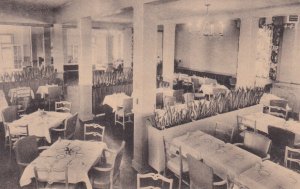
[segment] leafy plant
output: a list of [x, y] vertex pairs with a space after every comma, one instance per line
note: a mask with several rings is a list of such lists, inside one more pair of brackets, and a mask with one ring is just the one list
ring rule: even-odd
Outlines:
[[154, 120], [155, 124], [151, 124], [155, 127], [159, 129], [163, 129], [171, 127], [189, 122], [193, 120], [197, 120], [223, 113], [251, 106], [258, 104], [264, 92], [263, 88], [259, 88], [240, 88], [236, 90], [229, 92], [225, 94], [221, 93], [217, 95], [209, 101], [204, 100], [200, 101], [195, 101], [190, 105], [185, 108], [179, 109], [173, 106], [166, 107], [164, 110], [159, 113], [157, 112], [154, 113]]

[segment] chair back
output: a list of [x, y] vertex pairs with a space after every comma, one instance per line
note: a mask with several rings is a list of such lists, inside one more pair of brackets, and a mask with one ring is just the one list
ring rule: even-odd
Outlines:
[[196, 78], [192, 77], [191, 80], [193, 84], [194, 92], [199, 90], [201, 86], [198, 78]]
[[31, 100], [31, 96], [26, 96], [24, 97], [18, 97], [17, 100], [17, 105], [21, 106], [22, 107], [18, 108], [19, 112], [21, 109], [21, 111], [25, 111], [26, 112], [30, 106]]
[[290, 147], [294, 145], [295, 137], [295, 133], [292, 132], [284, 129], [269, 125], [268, 128], [268, 133], [273, 145], [278, 147], [282, 149], [285, 149], [286, 146], [288, 146]]
[[171, 96], [165, 96], [164, 99], [164, 107], [170, 106], [174, 106], [175, 104], [175, 97]]
[[116, 178], [120, 173], [120, 167], [122, 160], [122, 158], [124, 153], [125, 143], [126, 145], [125, 141], [122, 141], [120, 148], [116, 151], [116, 156], [114, 162], [113, 177]]
[[156, 94], [156, 108], [158, 109], [162, 109], [164, 105], [163, 104], [163, 93], [161, 92], [157, 93]]
[[75, 113], [75, 114], [65, 120], [66, 138], [69, 139], [73, 139], [71, 138], [75, 135], [76, 125], [77, 125], [78, 113]]
[[175, 98], [176, 103], [183, 103], [184, 97], [183, 98], [184, 92], [184, 90], [182, 89], [177, 89], [179, 90], [174, 90], [173, 95]]
[[55, 111], [58, 112], [71, 112], [71, 102], [65, 101], [61, 101], [59, 102], [55, 102]]
[[184, 96], [184, 100], [186, 104], [188, 104], [193, 102], [195, 97], [194, 93], [185, 93]]
[[237, 128], [233, 125], [231, 125], [219, 122], [216, 122], [215, 131], [214, 136], [217, 138], [222, 140], [227, 143], [232, 143], [234, 139], [236, 134], [237, 134], [236, 129]]
[[[64, 167], [66, 168], [58, 169], [51, 168], [42, 167], [44, 168], [39, 168], [35, 166], [34, 169], [34, 173], [36, 184], [36, 188], [38, 189], [42, 189], [46, 188], [44, 186], [45, 184], [49, 184], [51, 185], [54, 183], [65, 183], [65, 187], [63, 188], [67, 189], [69, 188], [68, 173], [68, 166]], [[64, 187], [60, 187], [58, 188], [62, 188]]]
[[[167, 188], [172, 189], [173, 187], [173, 179], [170, 179], [163, 176], [159, 174], [152, 173], [148, 173], [146, 174], [137, 174], [137, 189], [158, 189], [161, 187], [156, 187], [157, 185], [161, 185], [163, 181], [163, 183], [168, 183], [169, 187]], [[143, 179], [147, 180], [147, 183], [149, 183], [149, 179], [150, 179], [154, 180], [150, 183], [153, 183], [154, 181], [157, 182], [157, 183], [150, 186], [147, 184], [148, 185], [144, 187], [140, 186], [142, 185], [142, 179], [145, 180]]]
[[7, 107], [6, 108], [2, 110], [2, 119], [4, 123], [9, 123], [14, 121], [18, 119], [18, 107], [16, 105]]
[[248, 131], [246, 131], [244, 137], [244, 145], [246, 149], [263, 158], [266, 157], [270, 149], [271, 145], [271, 140], [267, 137], [261, 134]]
[[21, 138], [15, 143], [14, 149], [16, 157], [17, 164], [23, 166], [32, 162], [38, 155], [38, 151], [37, 138], [34, 136], [29, 136]]
[[123, 104], [124, 112], [125, 115], [132, 112], [133, 106], [133, 98], [127, 98], [123, 100]]
[[197, 189], [202, 188], [209, 189], [213, 189], [213, 172], [212, 168], [203, 163], [203, 162], [196, 159], [189, 154], [187, 154], [187, 159], [189, 168], [190, 186], [191, 189]]
[[287, 105], [288, 104], [287, 100], [270, 100], [269, 113], [269, 114], [279, 117], [286, 119], [288, 114]]
[[105, 127], [98, 124], [92, 123], [90, 124], [84, 124], [84, 140], [101, 141], [103, 141], [104, 137], [105, 129]]
[[60, 86], [52, 86], [48, 88], [48, 98], [53, 100], [54, 99], [60, 99], [60, 97], [62, 94], [62, 87]]
[[290, 168], [288, 169], [293, 169], [293, 170], [295, 169], [298, 173], [300, 170], [300, 149], [296, 149], [286, 146], [285, 150], [285, 154], [284, 163], [285, 167]]

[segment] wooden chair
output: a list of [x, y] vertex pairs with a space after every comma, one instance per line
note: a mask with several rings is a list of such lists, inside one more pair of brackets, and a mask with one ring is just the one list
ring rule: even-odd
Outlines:
[[285, 150], [285, 154], [284, 163], [285, 167], [286, 167], [295, 171], [299, 173], [300, 173], [300, 149], [296, 149], [286, 146]]
[[188, 170], [188, 165], [186, 160], [183, 156], [181, 152], [181, 147], [176, 146], [173, 144], [165, 140], [165, 138], [163, 138], [164, 145], [165, 159], [165, 166], [164, 175], [166, 175], [167, 170], [169, 170], [177, 177], [179, 181], [179, 185], [178, 188], [181, 189], [182, 182], [184, 182], [186, 185], [190, 185], [189, 184], [187, 180], [189, 179], [182, 179], [187, 176], [189, 169]]
[[256, 125], [256, 120], [252, 121], [254, 120], [246, 119], [245, 117], [238, 115], [237, 116], [237, 124], [239, 133], [241, 137], [244, 137], [244, 133], [247, 129], [248, 130], [252, 131], [257, 132]]
[[194, 93], [200, 92], [199, 91], [201, 87], [201, 85], [198, 78], [193, 78], [192, 76], [191, 80], [193, 84], [193, 89]]
[[30, 164], [38, 155], [40, 151], [40, 150], [44, 150], [48, 148], [48, 146], [46, 146], [38, 147], [38, 146], [37, 142], [38, 138], [34, 136], [26, 136], [28, 137], [19, 138], [14, 145], [14, 149], [16, 157], [17, 164], [18, 164], [21, 171], [22, 172], [26, 166]]
[[92, 123], [90, 124], [84, 124], [84, 140], [101, 141], [105, 140], [104, 139], [105, 127], [98, 124]]
[[159, 185], [162, 183], [160, 182], [167, 183], [168, 183], [169, 187], [167, 188], [172, 189], [173, 187], [173, 179], [169, 179], [159, 174], [152, 173], [148, 173], [146, 174], [137, 174], [137, 189], [160, 189], [160, 187], [156, 187], [153, 183], [150, 187], [149, 185], [144, 187], [141, 186], [142, 180], [143, 179], [147, 179], [147, 182], [150, 178], [151, 179], [154, 181], [159, 182], [155, 185]]
[[30, 108], [31, 102], [31, 96], [27, 96], [25, 97], [18, 97], [17, 100], [18, 109], [18, 113], [20, 116], [28, 113], [28, 109]]
[[164, 99], [164, 107], [173, 106], [175, 105], [175, 100], [176, 102], [175, 97], [171, 96], [165, 96]]
[[164, 107], [163, 100], [163, 94], [161, 91], [160, 93], [156, 93], [156, 108], [158, 109], [162, 109]]
[[65, 101], [61, 101], [59, 102], [55, 102], [55, 111], [58, 112], [69, 112], [70, 114], [71, 110], [71, 104], [72, 106], [71, 102]]
[[270, 100], [269, 113], [271, 115], [275, 115], [273, 116], [280, 117], [286, 119], [287, 119], [288, 112], [287, 108], [287, 104], [288, 104], [287, 100]]
[[204, 163], [203, 162], [196, 159], [189, 154], [187, 154], [187, 158], [189, 170], [190, 184], [190, 189], [200, 189], [198, 188], [212, 189], [216, 186], [219, 186], [228, 185], [226, 180], [223, 180], [218, 182], [214, 182], [214, 174], [212, 168], [208, 166]]
[[63, 133], [63, 138], [66, 139], [72, 139], [72, 136], [73, 138], [75, 133], [77, 121], [78, 115], [78, 113], [75, 113], [75, 114], [65, 120], [63, 125], [56, 128], [51, 128], [51, 131], [62, 133]]
[[[52, 168], [51, 170], [47, 168], [42, 168], [34, 167], [34, 171], [36, 186], [37, 189], [74, 189], [76, 188], [76, 184], [71, 184], [69, 183], [68, 174], [68, 166], [64, 167], [66, 168], [58, 169], [54, 169]], [[51, 174], [55, 175], [55, 178], [59, 177], [59, 179], [53, 179], [49, 180], [50, 177], [47, 175]]]
[[235, 145], [240, 147], [262, 158], [262, 160], [266, 160], [270, 159], [270, 155], [269, 153], [271, 145], [271, 140], [267, 137], [261, 134], [248, 131], [246, 131], [244, 137], [244, 142], [242, 143], [235, 143]]
[[275, 155], [273, 156], [275, 157], [271, 159], [279, 160], [281, 163], [284, 158], [284, 155], [286, 146], [290, 147], [299, 146], [300, 146], [300, 144], [295, 144], [295, 133], [292, 132], [285, 129], [269, 125], [268, 128], [268, 133], [269, 137], [272, 141], [272, 150], [271, 154]]
[[91, 181], [93, 188], [101, 188], [108, 187], [111, 189], [113, 189], [113, 184], [119, 179], [120, 175], [120, 167], [124, 151], [125, 143], [125, 141], [122, 141], [121, 147], [116, 151], [109, 149], [104, 149], [103, 154], [105, 160], [104, 163], [98, 162], [100, 163], [96, 166], [92, 168], [91, 177]]
[[62, 87], [60, 86], [51, 86], [53, 87], [49, 87], [48, 90], [48, 95], [46, 99], [45, 98], [46, 102], [44, 103], [48, 103], [48, 109], [50, 112], [51, 108], [50, 110], [52, 103], [56, 103], [54, 102], [59, 101], [61, 100], [62, 92]]
[[[123, 106], [118, 108], [115, 113], [115, 126], [118, 123], [122, 125], [123, 126], [123, 130], [125, 130], [125, 124], [129, 122], [132, 122], [131, 117], [133, 114], [132, 110], [133, 108], [133, 100], [132, 98], [128, 98], [123, 100]], [[120, 117], [122, 120], [123, 121], [119, 121]], [[126, 118], [128, 118], [127, 122], [126, 119]]]
[[9, 149], [10, 159], [12, 154], [12, 149], [15, 142], [19, 139], [24, 136], [28, 136], [29, 132], [28, 129], [28, 125], [16, 126], [10, 125], [10, 123], [18, 119], [17, 106], [10, 106], [2, 110], [2, 118], [4, 127], [5, 135], [5, 142], [4, 147], [9, 146]]
[[183, 94], [184, 96], [184, 90], [182, 89], [177, 89], [179, 90], [174, 90], [173, 95], [175, 98], [175, 102], [180, 104], [183, 103], [184, 99]]
[[187, 104], [189, 104], [193, 102], [195, 97], [194, 93], [185, 93], [184, 96], [184, 102]]
[[232, 143], [235, 138], [236, 132], [236, 127], [232, 125], [226, 124], [220, 122], [216, 122], [214, 136], [219, 139], [223, 140], [226, 143]]

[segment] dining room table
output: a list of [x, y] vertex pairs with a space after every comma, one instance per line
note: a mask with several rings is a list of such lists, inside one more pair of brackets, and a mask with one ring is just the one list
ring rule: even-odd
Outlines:
[[105, 105], [105, 104], [109, 105], [112, 109], [113, 113], [114, 112], [119, 108], [117, 107], [122, 107], [123, 105], [124, 98], [125, 99], [132, 98], [124, 93], [113, 93], [115, 94], [107, 95], [105, 96], [103, 101], [102, 104]]
[[9, 90], [8, 95], [9, 99], [10, 97], [10, 102], [13, 103], [14, 103], [17, 98], [24, 97], [31, 97], [33, 100], [35, 97], [33, 90], [29, 87], [16, 87], [18, 88], [13, 88]]
[[237, 177], [235, 179], [234, 183], [240, 187], [245, 187], [248, 189], [299, 189], [300, 187], [300, 174], [284, 167], [269, 160], [267, 160], [260, 163], [255, 164], [250, 168], [243, 172]]
[[[253, 129], [258, 130], [264, 133], [268, 134], [268, 126], [271, 125], [280, 128], [288, 130], [294, 133], [295, 133], [295, 143], [299, 143], [300, 141], [300, 123], [299, 121], [291, 120], [286, 120], [282, 118], [276, 116], [261, 112], [257, 112], [253, 113], [244, 115], [241, 116], [241, 123], [244, 125]], [[255, 123], [256, 124], [252, 124], [250, 123]]]
[[30, 136], [45, 137], [46, 141], [50, 143], [51, 143], [50, 128], [55, 128], [61, 125], [65, 119], [66, 119], [72, 116], [72, 114], [67, 112], [61, 112], [47, 111], [39, 110], [37, 111], [27, 115], [25, 115], [19, 119], [14, 121], [8, 125], [10, 129], [11, 133], [20, 133], [19, 129], [23, 129], [25, 128], [21, 126], [25, 126], [28, 125], [28, 133]]
[[181, 146], [182, 155], [185, 156], [188, 154], [199, 160], [203, 160], [207, 165], [211, 167], [216, 175], [223, 179], [228, 179], [232, 180], [241, 173], [249, 168], [253, 165], [262, 161], [261, 158], [253, 154], [234, 145], [229, 143], [225, 143], [221, 140], [214, 137], [199, 130], [194, 132], [189, 132], [183, 135], [173, 138], [171, 142], [176, 146]]
[[47, 85], [49, 84], [45, 85], [39, 86], [36, 92], [36, 94], [40, 94], [42, 99], [44, 99], [46, 95], [50, 94], [49, 93], [49, 88], [54, 87], [58, 87], [58, 86], [57, 84]]
[[35, 179], [34, 168], [41, 170], [46, 170], [42, 176], [50, 183], [61, 182], [65, 180], [65, 174], [58, 174], [56, 170], [64, 170], [67, 166], [68, 170], [68, 182], [74, 184], [81, 182], [85, 183], [87, 189], [92, 189], [92, 185], [89, 178], [88, 173], [91, 168], [97, 163], [103, 151], [107, 146], [104, 142], [72, 140], [65, 140], [59, 139], [52, 145], [47, 149], [40, 153], [38, 157], [29, 164], [25, 169], [20, 178], [19, 183], [21, 187], [31, 184], [33, 177]]
[[[0, 113], [2, 113], [2, 110], [6, 108], [7, 106], [8, 108], [8, 104], [4, 93], [3, 90], [0, 90]], [[2, 116], [0, 116], [0, 122], [2, 122]]]
[[225, 93], [229, 92], [229, 90], [226, 86], [215, 83], [211, 84], [205, 84], [201, 85], [200, 89], [198, 90], [201, 92], [205, 95], [216, 95], [216, 93]]

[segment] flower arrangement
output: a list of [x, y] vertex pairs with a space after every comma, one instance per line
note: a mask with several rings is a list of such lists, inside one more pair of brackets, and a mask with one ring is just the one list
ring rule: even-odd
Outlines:
[[129, 71], [121, 72], [120, 71], [114, 72], [100, 72], [94, 71], [93, 74], [93, 85], [96, 86], [102, 86], [100, 85], [108, 86], [124, 84], [128, 83], [132, 83], [133, 79], [133, 74], [132, 70], [127, 70]]
[[162, 130], [171, 127], [189, 122], [193, 120], [197, 120], [212, 116], [219, 114], [228, 112], [258, 104], [264, 92], [264, 89], [256, 87], [257, 88], [240, 88], [236, 90], [233, 90], [225, 94], [224, 93], [220, 93], [213, 98], [209, 101], [195, 101], [190, 105], [186, 107], [188, 108], [178, 109], [175, 107], [166, 107], [163, 114], [155, 112], [154, 117], [149, 120], [152, 126]]
[[0, 82], [19, 82], [26, 81], [34, 79], [40, 79], [45, 78], [54, 79], [56, 76], [56, 71], [55, 71], [53, 66], [48, 66], [39, 68], [35, 67], [27, 67], [22, 69], [24, 70], [9, 72], [11, 73], [5, 72], [1, 73], [0, 76]]

